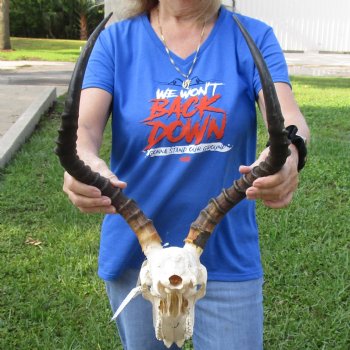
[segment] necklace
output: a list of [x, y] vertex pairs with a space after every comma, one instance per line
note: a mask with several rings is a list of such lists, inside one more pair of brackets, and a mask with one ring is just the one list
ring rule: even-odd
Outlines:
[[206, 25], [206, 20], [204, 21], [203, 26], [201, 33], [200, 38], [192, 64], [187, 74], [183, 73], [177, 65], [172, 57], [169, 49], [166, 43], [160, 23], [159, 16], [159, 8], [157, 12], [158, 24], [159, 30], [162, 41], [168, 56], [171, 63], [173, 65], [177, 72], [181, 74], [185, 79], [182, 84], [182, 88], [189, 89], [191, 82], [190, 75], [191, 75], [195, 65], [197, 61], [198, 55], [203, 38]]

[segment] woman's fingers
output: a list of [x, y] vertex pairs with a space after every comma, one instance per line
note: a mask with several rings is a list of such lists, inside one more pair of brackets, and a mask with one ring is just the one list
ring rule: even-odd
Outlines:
[[[286, 162], [280, 171], [272, 175], [258, 178], [253, 182], [252, 186], [248, 188], [246, 192], [247, 198], [252, 200], [261, 199], [265, 205], [271, 208], [282, 208], [287, 206], [291, 201], [294, 193], [298, 186], [297, 155], [293, 147], [291, 155], [287, 158]], [[240, 166], [239, 170], [242, 174], [246, 174], [262, 160], [264, 160], [267, 154], [266, 150], [264, 150], [257, 161], [253, 164], [249, 166], [244, 165]]]
[[[107, 214], [116, 213], [116, 209], [111, 205], [111, 199], [108, 197], [102, 195], [100, 190], [96, 187], [84, 184], [74, 178], [65, 171], [64, 178], [63, 191], [66, 193], [69, 199], [81, 212], [88, 213], [103, 213]], [[109, 171], [107, 173], [105, 170], [106, 176], [104, 176], [109, 178], [113, 185], [123, 188], [125, 188], [127, 184], [124, 182], [119, 180], [114, 174]]]
[[97, 188], [96, 187], [87, 185], [78, 181], [66, 172], [64, 174], [64, 179], [63, 190], [65, 193], [69, 195], [69, 192], [73, 192], [73, 193], [88, 197], [96, 198], [101, 197], [101, 191]]

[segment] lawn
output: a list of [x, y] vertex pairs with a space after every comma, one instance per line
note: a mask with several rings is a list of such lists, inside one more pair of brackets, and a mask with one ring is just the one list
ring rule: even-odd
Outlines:
[[[34, 134], [8, 166], [0, 174], [0, 348], [8, 350], [59, 349], [65, 350], [110, 349], [121, 349], [113, 325], [109, 321], [111, 314], [104, 292], [104, 285], [96, 275], [101, 215], [84, 215], [70, 205], [62, 192], [62, 170], [53, 152], [62, 106], [61, 99], [54, 110], [44, 116]], [[258, 203], [258, 213], [263, 262], [265, 270], [265, 350], [348, 350], [350, 346], [349, 326], [350, 322], [349, 297], [350, 293], [349, 256], [350, 200], [350, 101], [349, 97], [350, 79], [294, 78], [293, 83], [295, 95], [310, 126], [312, 134], [308, 164], [301, 174], [300, 187], [290, 207], [282, 210], [269, 210]], [[260, 145], [266, 143], [266, 136], [260, 136]], [[108, 155], [108, 148], [103, 146], [103, 156]], [[185, 348], [192, 348], [189, 342]], [[259, 134], [263, 134], [261, 124]]]
[[71, 40], [43, 39], [22, 38], [12, 37], [11, 42], [12, 50], [8, 51], [0, 51], [0, 60], [32, 60], [55, 61], [60, 61], [75, 62], [79, 56], [81, 48], [85, 45], [85, 41]]

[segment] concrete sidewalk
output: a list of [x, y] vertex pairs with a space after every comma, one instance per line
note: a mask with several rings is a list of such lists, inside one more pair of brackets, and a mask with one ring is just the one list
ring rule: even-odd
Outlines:
[[4, 167], [14, 154], [32, 133], [41, 116], [52, 106], [56, 99], [67, 91], [68, 86], [75, 63], [57, 62], [17, 61], [0, 61], [0, 168]]
[[56, 87], [36, 86], [9, 85], [7, 86], [0, 86], [0, 168], [3, 168], [6, 164], [20, 147], [33, 132], [42, 115], [51, 107], [56, 99]]
[[[66, 92], [75, 63], [59, 62], [17, 61], [0, 61], [0, 168], [5, 166], [12, 156], [31, 134], [40, 117], [54, 102], [56, 98]], [[341, 77], [350, 78], [350, 54], [291, 53], [285, 53], [290, 75], [320, 76], [329, 77]]]
[[346, 54], [306, 53], [285, 53], [286, 60], [288, 65], [289, 73], [291, 75], [315, 76], [332, 77], [337, 77], [350, 78], [350, 54]]

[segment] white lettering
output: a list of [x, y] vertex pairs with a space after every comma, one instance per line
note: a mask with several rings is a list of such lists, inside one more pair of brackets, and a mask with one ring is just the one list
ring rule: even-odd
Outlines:
[[234, 147], [230, 145], [225, 145], [220, 142], [216, 143], [211, 143], [195, 145], [180, 146], [162, 147], [150, 149], [145, 152], [147, 157], [152, 157], [165, 156], [177, 154], [194, 154], [206, 152], [228, 152]]
[[164, 99], [177, 97], [176, 90], [170, 89], [162, 90], [158, 88], [156, 94], [156, 98], [159, 99]]

